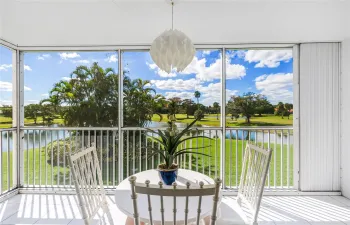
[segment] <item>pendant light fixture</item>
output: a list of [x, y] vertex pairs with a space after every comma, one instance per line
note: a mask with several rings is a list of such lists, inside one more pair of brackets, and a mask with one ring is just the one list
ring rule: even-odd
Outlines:
[[182, 32], [178, 30], [174, 29], [174, 0], [170, 0], [171, 5], [172, 9], [172, 26], [170, 30], [166, 30], [159, 36], [154, 40], [151, 46], [150, 53], [152, 59], [157, 66], [162, 70], [169, 73], [173, 70], [180, 72], [184, 70], [192, 61], [195, 55], [196, 50], [190, 38]]

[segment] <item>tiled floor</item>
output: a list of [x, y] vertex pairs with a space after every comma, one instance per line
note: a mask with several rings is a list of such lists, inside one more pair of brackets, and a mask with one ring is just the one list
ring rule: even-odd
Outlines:
[[[263, 202], [259, 217], [259, 224], [322, 224], [346, 224], [350, 225], [350, 200], [340, 196], [267, 196], [263, 198]], [[18, 224], [37, 224], [76, 225], [84, 225], [78, 209], [75, 197], [70, 195], [54, 195], [22, 194], [0, 203], [0, 224]], [[116, 207], [114, 203], [115, 201], [114, 196], [108, 196], [109, 206], [113, 218], [114, 224], [119, 225], [125, 224], [126, 218]], [[225, 205], [227, 209], [231, 209], [236, 197], [224, 197], [221, 205]], [[96, 224], [100, 224], [104, 219], [96, 217]]]

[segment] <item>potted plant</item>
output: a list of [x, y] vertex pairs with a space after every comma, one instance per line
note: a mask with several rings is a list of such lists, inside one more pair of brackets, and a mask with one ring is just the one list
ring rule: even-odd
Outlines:
[[170, 115], [168, 123], [168, 128], [164, 131], [159, 130], [155, 131], [150, 129], [146, 129], [150, 132], [156, 134], [156, 137], [150, 137], [160, 145], [160, 149], [151, 148], [152, 152], [148, 158], [152, 157], [158, 154], [165, 161], [158, 165], [158, 169], [160, 177], [166, 185], [170, 185], [175, 181], [177, 177], [178, 165], [173, 161], [179, 156], [190, 153], [202, 155], [210, 157], [209, 155], [197, 152], [193, 152], [192, 150], [200, 149], [210, 147], [210, 145], [206, 146], [191, 148], [181, 148], [181, 144], [192, 139], [200, 137], [204, 138], [211, 139], [210, 137], [202, 136], [187, 136], [192, 130], [192, 126], [196, 123], [198, 119], [196, 119], [188, 125], [185, 129], [180, 132], [177, 127], [175, 123], [175, 117]]

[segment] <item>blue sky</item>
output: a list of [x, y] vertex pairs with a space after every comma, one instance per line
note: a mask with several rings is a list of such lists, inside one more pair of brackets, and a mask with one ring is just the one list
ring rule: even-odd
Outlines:
[[[193, 61], [184, 71], [179, 73], [173, 72], [168, 74], [160, 70], [153, 62], [148, 52], [138, 52], [132, 51], [123, 53], [123, 64], [132, 79], [139, 78], [149, 80], [158, 93], [170, 98], [175, 96], [183, 98], [193, 98], [193, 93], [196, 89], [203, 94], [199, 101], [207, 106], [216, 101], [220, 102], [221, 78], [221, 66], [222, 54], [220, 50], [198, 50]], [[227, 99], [233, 95], [239, 95], [250, 91], [263, 94], [273, 103], [280, 101], [287, 102], [292, 102], [293, 61], [291, 49], [283, 49], [279, 50], [252, 50], [244, 51], [230, 50], [226, 51], [227, 65], [226, 95]], [[116, 52], [37, 52], [33, 53], [25, 53], [24, 59], [25, 69], [24, 79], [25, 89], [25, 104], [36, 103], [47, 96], [54, 83], [64, 79], [69, 79], [71, 72], [79, 65], [89, 65], [93, 62], [98, 62], [103, 68], [110, 67], [118, 71], [118, 61]], [[10, 50], [0, 46], [0, 105], [11, 104], [11, 79], [12, 75], [11, 70], [12, 58]]]

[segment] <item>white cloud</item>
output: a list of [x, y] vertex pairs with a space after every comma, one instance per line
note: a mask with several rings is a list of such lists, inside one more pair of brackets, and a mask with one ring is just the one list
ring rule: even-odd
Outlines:
[[27, 65], [24, 65], [24, 70], [27, 71], [32, 71], [31, 67]]
[[293, 93], [291, 89], [292, 89], [293, 83], [293, 75], [292, 73], [282, 74], [284, 73], [279, 73], [277, 74], [263, 75], [256, 78], [255, 81], [256, 89], [262, 92], [260, 93], [264, 95], [273, 103], [276, 103], [280, 101], [292, 103], [293, 101]]
[[27, 100], [25, 104], [25, 105], [32, 104], [38, 104], [39, 102], [39, 100]]
[[[205, 62], [207, 62], [205, 58], [201, 59], [199, 59], [195, 57], [188, 67], [180, 74], [195, 74], [197, 79], [204, 81], [212, 81], [216, 79], [220, 79], [222, 73], [221, 69], [222, 65], [222, 58], [218, 59], [207, 67]], [[244, 66], [237, 64], [228, 64], [226, 69], [227, 79], [239, 79], [243, 78], [246, 74], [246, 70]]]
[[40, 95], [43, 97], [49, 97], [49, 94], [47, 93]]
[[203, 50], [202, 53], [202, 57], [204, 57], [209, 55], [213, 52], [210, 50]]
[[0, 71], [8, 71], [8, 69], [12, 68], [12, 64], [3, 64], [1, 65], [0, 66]]
[[271, 68], [275, 68], [279, 66], [281, 61], [285, 62], [289, 62], [292, 58], [293, 57], [292, 52], [292, 50], [250, 50], [245, 53], [245, 61], [247, 61], [250, 63], [258, 63], [254, 66], [257, 68], [261, 68], [266, 67]]
[[114, 55], [111, 55], [107, 58], [104, 60], [110, 63], [114, 62], [112, 63], [114, 63], [118, 61], [117, 55], [116, 54], [112, 54]]
[[50, 54], [43, 54], [41, 55], [40, 55], [36, 58], [39, 60], [44, 60], [52, 57], [51, 56]]
[[244, 58], [247, 51], [243, 50], [231, 50], [226, 53], [226, 57], [229, 59], [232, 59], [236, 57], [240, 58]]
[[168, 73], [162, 70], [154, 63], [150, 63], [146, 62], [146, 63], [150, 70], [155, 70], [153, 71], [161, 77], [175, 77], [177, 76], [174, 70], [173, 72], [172, 72], [168, 74]]
[[188, 92], [184, 91], [186, 92], [166, 92], [165, 94], [165, 98], [170, 99], [168, 98], [178, 97], [182, 99], [192, 99], [194, 96], [194, 92]]
[[[209, 86], [204, 86], [200, 85], [190, 91], [176, 92], [166, 92], [165, 95], [166, 98], [180, 97], [182, 99], [194, 99], [194, 91], [197, 90], [201, 93], [201, 96], [199, 100], [200, 103], [206, 105], [211, 105], [215, 102], [221, 102], [221, 83], [211, 83], [207, 85]], [[226, 95], [227, 101], [229, 100], [230, 96], [235, 95], [239, 92], [236, 90], [232, 90], [226, 89]]]
[[[221, 92], [222, 88], [221, 87], [221, 83], [211, 83], [207, 86], [201, 86], [197, 89], [201, 94], [200, 103], [204, 104], [205, 105], [211, 105], [215, 102], [219, 102], [221, 106]], [[230, 96], [235, 95], [238, 93], [238, 90], [234, 90], [226, 89], [226, 100], [228, 101], [230, 97]]]
[[62, 77], [61, 80], [65, 81], [69, 81], [73, 78], [69, 77]]
[[182, 91], [193, 90], [200, 86], [200, 81], [193, 78], [192, 79], [186, 80], [179, 79], [157, 80], [151, 80], [151, 84], [156, 86], [158, 89], [165, 90], [171, 90]]
[[12, 100], [0, 99], [0, 107], [1, 107], [5, 105], [12, 105]]
[[[12, 90], [12, 83], [8, 82], [0, 81], [0, 91], [11, 92]], [[31, 91], [32, 89], [26, 86], [24, 86], [24, 90], [27, 91]]]
[[72, 60], [72, 63], [77, 64], [88, 64], [91, 62], [88, 60]]
[[75, 52], [68, 53], [64, 52], [62, 53], [58, 53], [58, 54], [62, 60], [72, 59], [74, 58], [78, 58], [81, 56]]

